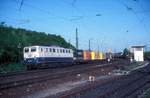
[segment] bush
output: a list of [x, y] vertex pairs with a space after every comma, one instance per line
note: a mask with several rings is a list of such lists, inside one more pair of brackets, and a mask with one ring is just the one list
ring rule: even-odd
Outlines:
[[1, 66], [0, 67], [0, 73], [8, 73], [13, 72], [22, 71], [26, 70], [26, 66], [22, 64], [18, 63], [13, 63], [11, 64], [5, 65], [5, 64]]

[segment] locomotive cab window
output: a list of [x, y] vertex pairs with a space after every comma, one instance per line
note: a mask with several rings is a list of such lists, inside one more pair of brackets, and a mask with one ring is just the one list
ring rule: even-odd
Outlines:
[[31, 52], [35, 52], [36, 51], [36, 47], [32, 47], [34, 48], [31, 48]]
[[29, 48], [25, 48], [24, 52], [26, 53], [29, 52]]

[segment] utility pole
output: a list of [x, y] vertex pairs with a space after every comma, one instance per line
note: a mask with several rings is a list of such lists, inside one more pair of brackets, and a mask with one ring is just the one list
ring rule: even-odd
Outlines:
[[97, 50], [99, 54], [100, 49], [99, 45], [99, 41], [97, 41], [98, 47], [97, 45]]
[[18, 55], [19, 64], [21, 61], [21, 43], [19, 43], [17, 47], [18, 47], [19, 53], [19, 57]]
[[100, 51], [99, 46], [98, 44], [98, 53]]
[[78, 51], [78, 29], [76, 27], [76, 48]]
[[69, 48], [71, 48], [71, 43], [70, 39], [68, 40], [69, 44]]
[[89, 39], [89, 51], [91, 51], [91, 44], [90, 46], [91, 42]]
[[148, 50], [148, 45], [146, 43], [145, 48], [146, 53]]

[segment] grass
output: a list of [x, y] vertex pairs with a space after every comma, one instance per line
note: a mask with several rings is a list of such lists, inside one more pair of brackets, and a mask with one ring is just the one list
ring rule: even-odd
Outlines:
[[144, 98], [150, 98], [150, 95], [148, 95]]
[[148, 94], [146, 94], [144, 98], [150, 98], [150, 93]]
[[24, 65], [20, 63], [12, 63], [10, 64], [5, 65], [1, 66], [0, 67], [0, 74], [13, 72], [22, 71], [26, 70], [26, 69], [25, 65]]
[[145, 97], [143, 98], [150, 98], [150, 91], [149, 89], [146, 93]]

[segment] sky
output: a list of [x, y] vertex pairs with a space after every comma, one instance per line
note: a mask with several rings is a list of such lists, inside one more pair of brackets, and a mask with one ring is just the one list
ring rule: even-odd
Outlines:
[[89, 49], [89, 39], [91, 43], [91, 49], [97, 51], [97, 50], [101, 51], [105, 51], [110, 50], [114, 52], [118, 52], [123, 50], [124, 48], [128, 48], [134, 45], [147, 45], [148, 49], [150, 49], [150, 0], [0, 0], [0, 22], [5, 22], [8, 26], [12, 26], [16, 28], [24, 28], [30, 30], [49, 33], [49, 34], [53, 34], [60, 35], [65, 38], [66, 41], [69, 42], [75, 46], [75, 37], [76, 39], [75, 32], [76, 28], [78, 28], [79, 48], [82, 49]]

